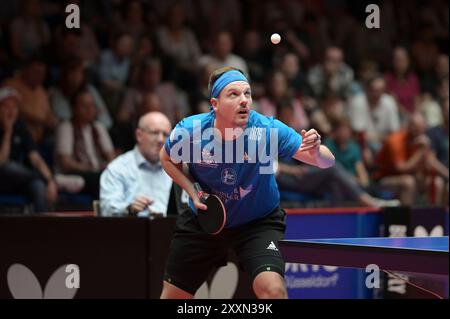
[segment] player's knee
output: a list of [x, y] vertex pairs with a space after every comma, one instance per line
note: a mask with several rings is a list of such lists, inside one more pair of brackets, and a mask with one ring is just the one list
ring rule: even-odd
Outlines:
[[414, 177], [410, 175], [405, 175], [407, 176], [403, 176], [402, 181], [403, 187], [406, 191], [410, 192], [414, 192], [416, 187], [416, 182]]
[[[256, 296], [260, 299], [283, 299], [287, 298], [287, 292], [285, 287], [284, 282], [280, 277], [276, 279], [275, 278], [263, 277], [260, 276], [255, 279], [253, 286]], [[272, 274], [278, 276], [278, 274]]]
[[193, 297], [194, 296], [185, 291], [165, 281], [163, 283], [163, 288], [162, 292], [160, 296], [160, 299], [192, 299]]
[[287, 293], [285, 288], [284, 285], [278, 284], [269, 284], [271, 285], [267, 285], [264, 287], [260, 287], [259, 291], [255, 291], [256, 294], [259, 299], [286, 299], [287, 297]]

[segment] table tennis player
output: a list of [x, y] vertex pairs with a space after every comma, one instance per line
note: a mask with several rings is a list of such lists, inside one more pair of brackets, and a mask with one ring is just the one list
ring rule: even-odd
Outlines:
[[[277, 158], [292, 158], [322, 168], [333, 167], [335, 160], [333, 154], [321, 142], [320, 134], [314, 129], [298, 133], [283, 123], [271, 117], [264, 116], [251, 109], [252, 100], [250, 83], [242, 71], [231, 67], [223, 67], [212, 72], [209, 79], [210, 99], [210, 112], [191, 116], [180, 121], [172, 131], [160, 153], [161, 164], [169, 176], [190, 195], [189, 209], [179, 216], [171, 244], [166, 266], [161, 298], [180, 299], [191, 299], [198, 289], [216, 267], [226, 265], [227, 255], [230, 249], [235, 251], [242, 269], [251, 275], [253, 292], [259, 298], [288, 298], [284, 280], [284, 262], [277, 245], [284, 236], [285, 226], [285, 212], [280, 207], [280, 197], [275, 178]], [[216, 195], [223, 203], [226, 213], [226, 221], [223, 230], [214, 235], [205, 232], [198, 222], [197, 214], [208, 213], [208, 208], [200, 198], [193, 184], [198, 183], [204, 192]]]

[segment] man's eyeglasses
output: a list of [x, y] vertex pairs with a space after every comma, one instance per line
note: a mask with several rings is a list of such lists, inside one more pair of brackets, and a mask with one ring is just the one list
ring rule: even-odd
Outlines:
[[153, 137], [158, 137], [161, 133], [165, 139], [166, 138], [169, 136], [170, 132], [167, 132], [159, 130], [154, 130], [143, 128], [138, 128], [142, 131], [148, 134]]

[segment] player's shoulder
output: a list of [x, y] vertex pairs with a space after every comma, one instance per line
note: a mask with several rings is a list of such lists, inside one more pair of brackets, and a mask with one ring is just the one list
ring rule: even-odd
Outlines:
[[275, 120], [273, 116], [267, 116], [257, 112], [257, 111], [252, 110], [250, 113], [249, 123], [249, 127], [255, 126], [253, 127], [267, 127], [269, 128], [274, 127], [274, 122]]

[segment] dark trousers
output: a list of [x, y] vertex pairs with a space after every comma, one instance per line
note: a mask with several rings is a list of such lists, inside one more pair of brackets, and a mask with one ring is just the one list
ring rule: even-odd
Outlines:
[[301, 176], [295, 176], [283, 173], [280, 173], [277, 177], [277, 181], [280, 191], [284, 190], [296, 192], [313, 194], [318, 195], [322, 195], [326, 193], [330, 194], [330, 200], [333, 205], [342, 205], [350, 201], [358, 201], [358, 198], [365, 192], [354, 179], [343, 167], [338, 164], [330, 168], [324, 169], [313, 167], [308, 168], [308, 171]]
[[38, 173], [32, 169], [25, 166], [19, 163], [11, 161], [8, 161], [0, 165], [0, 193], [5, 194], [18, 194], [27, 196], [34, 206], [34, 210], [37, 212], [43, 212], [48, 210], [48, 204], [46, 198], [46, 185], [44, 181]]

